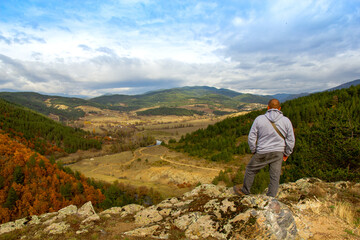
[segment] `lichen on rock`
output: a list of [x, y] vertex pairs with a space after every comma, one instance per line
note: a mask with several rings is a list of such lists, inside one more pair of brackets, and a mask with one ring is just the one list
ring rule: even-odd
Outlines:
[[[264, 238], [285, 239], [294, 239], [297, 235], [296, 224], [289, 208], [275, 199], [264, 195], [250, 195], [242, 197], [231, 195], [229, 190], [224, 187], [220, 187], [209, 184], [198, 186], [192, 191], [183, 195], [179, 202], [183, 201], [187, 201], [188, 205], [183, 205], [181, 211], [177, 216], [172, 218], [164, 217], [160, 214], [168, 208], [168, 212], [176, 210], [173, 204], [167, 199], [157, 205], [143, 210], [137, 213], [135, 217], [137, 223], [141, 225], [141, 229], [152, 226], [156, 224], [157, 228], [155, 232], [162, 232], [166, 235], [166, 228], [170, 224], [179, 229], [185, 231], [185, 234], [188, 239], [203, 239], [210, 237], [217, 239], [239, 239], [240, 235], [247, 239], [256, 236], [263, 236]], [[133, 230], [130, 235], [135, 236], [137, 231]], [[148, 237], [158, 237], [150, 234]], [[142, 233], [136, 236], [145, 236]]]

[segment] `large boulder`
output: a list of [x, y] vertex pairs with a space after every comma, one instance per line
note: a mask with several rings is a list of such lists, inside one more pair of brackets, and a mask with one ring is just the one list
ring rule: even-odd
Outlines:
[[120, 217], [125, 217], [129, 215], [132, 215], [144, 209], [144, 206], [143, 206], [136, 204], [131, 204], [121, 207], [113, 207], [103, 211], [100, 214], [100, 216], [107, 216], [116, 215], [120, 215]]
[[[155, 206], [150, 207], [138, 212], [135, 216], [135, 222], [142, 227], [125, 233], [131, 236], [160, 238], [165, 239], [170, 235], [169, 230], [175, 228], [184, 231], [187, 239], [203, 239], [207, 238], [224, 239], [296, 239], [298, 235], [294, 218], [289, 208], [274, 198], [263, 195], [257, 195], [237, 196], [232, 193], [230, 189], [209, 184], [200, 186], [178, 198], [167, 199]], [[146, 229], [147, 234], [143, 235]]]
[[81, 207], [77, 210], [77, 214], [81, 215], [79, 216], [89, 217], [95, 214], [96, 214], [96, 213], [91, 202], [92, 201], [90, 201], [86, 203]]

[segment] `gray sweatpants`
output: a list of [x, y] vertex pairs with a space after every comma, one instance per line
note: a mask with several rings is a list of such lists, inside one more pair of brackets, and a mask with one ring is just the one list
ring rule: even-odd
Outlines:
[[263, 168], [269, 164], [270, 181], [267, 194], [269, 196], [275, 197], [278, 190], [282, 164], [283, 160], [283, 152], [270, 152], [272, 153], [259, 154], [255, 153], [252, 157], [246, 168], [246, 169], [242, 191], [245, 194], [250, 194], [250, 190], [254, 180], [256, 174]]

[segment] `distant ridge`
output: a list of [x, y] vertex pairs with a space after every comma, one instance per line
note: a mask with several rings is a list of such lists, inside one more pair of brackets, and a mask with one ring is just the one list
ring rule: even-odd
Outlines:
[[358, 79], [356, 80], [342, 84], [338, 86], [327, 90], [327, 91], [340, 90], [338, 89], [349, 88], [351, 86], [355, 86], [360, 85], [360, 79]]
[[[182, 87], [152, 91], [136, 95], [112, 94], [106, 94], [98, 97], [87, 99], [71, 97], [48, 95], [32, 92], [0, 92], [0, 97], [10, 102], [24, 106], [43, 114], [47, 116], [51, 116], [60, 120], [60, 121], [75, 120], [85, 115], [85, 112], [78, 106], [90, 106], [102, 109], [110, 109], [120, 111], [136, 111], [143, 108], [156, 108], [160, 107], [179, 108], [189, 108], [195, 110], [199, 110], [194, 108], [205, 107], [209, 108], [211, 112], [226, 109], [229, 111], [246, 111], [258, 109], [265, 104], [272, 98], [277, 98], [281, 102], [309, 95], [309, 93], [292, 94], [284, 93], [272, 95], [259, 95], [242, 93], [227, 89], [205, 86], [188, 86]], [[329, 91], [346, 88], [352, 85], [356, 86], [360, 84], [360, 79], [343, 84], [325, 91]]]
[[266, 104], [270, 97], [266, 96], [247, 94], [242, 93], [227, 89], [204, 86], [188, 86], [183, 87], [151, 91], [143, 94], [135, 95], [122, 95], [118, 94], [101, 96], [90, 99], [90, 101], [109, 106], [126, 106], [128, 109], [133, 110], [148, 107], [153, 107], [157, 106], [164, 107], [179, 107], [187, 105], [203, 104], [207, 104], [224, 108], [240, 109], [244, 104], [255, 103]]
[[283, 102], [294, 99], [305, 96], [309, 95], [311, 93], [305, 92], [304, 93], [294, 94], [285, 94], [287, 93], [277, 94], [273, 95], [273, 97], [277, 99], [281, 102]]
[[[289, 94], [283, 93], [272, 95], [272, 97], [276, 98], [281, 102], [285, 102], [285, 101], [294, 99], [305, 96], [306, 96], [312, 93], [305, 92], [304, 93], [294, 94]], [[360, 84], [360, 79], [356, 79], [358, 80], [355, 80], [345, 83], [333, 88], [325, 90], [323, 91], [330, 91], [337, 90], [341, 89], [348, 88], [351, 86], [356, 86]], [[314, 93], [316, 93], [315, 91]]]

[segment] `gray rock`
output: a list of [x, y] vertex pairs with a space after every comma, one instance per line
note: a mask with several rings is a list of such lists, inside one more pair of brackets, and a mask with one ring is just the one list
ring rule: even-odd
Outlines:
[[76, 214], [77, 212], [77, 207], [74, 205], [70, 205], [66, 207], [59, 210], [58, 213], [60, 215], [66, 216], [69, 215]]
[[222, 233], [216, 232], [219, 227], [219, 223], [216, 222], [212, 220], [210, 215], [205, 215], [203, 216], [202, 216], [193, 223], [186, 229], [185, 234], [187, 238], [192, 239], [204, 239], [209, 237], [213, 237], [217, 239], [226, 239], [226, 235]]
[[90, 201], [86, 203], [81, 207], [77, 210], [77, 214], [79, 214], [79, 215], [84, 217], [88, 217], [92, 215], [96, 214], [96, 213], [91, 202], [92, 201]]
[[213, 185], [214, 184], [204, 184], [197, 187], [190, 192], [188, 192], [183, 195], [183, 198], [192, 198], [198, 196], [202, 194], [204, 195], [208, 195], [210, 197], [220, 197], [225, 193], [227, 193], [227, 191], [225, 187]]
[[163, 218], [159, 212], [158, 212], [154, 206], [147, 208], [139, 212], [135, 215], [135, 223], [140, 225], [143, 226], [148, 224], [157, 222], [163, 219]]
[[82, 223], [85, 223], [92, 222], [100, 220], [100, 219], [99, 215], [95, 213], [95, 214], [92, 215], [87, 217], [87, 218], [82, 221]]
[[132, 215], [144, 209], [144, 206], [143, 206], [136, 204], [130, 204], [123, 207], [115, 207], [105, 210], [99, 214], [102, 216], [105, 216], [109, 214], [120, 215], [120, 217], [125, 217], [129, 215]]
[[39, 216], [40, 219], [42, 220], [53, 217], [54, 216], [58, 215], [58, 212], [52, 212], [50, 213], [46, 213]]
[[53, 223], [49, 226], [47, 228], [46, 227], [44, 231], [49, 233], [50, 234], [60, 234], [64, 233], [69, 229], [70, 225], [65, 223], [66, 222], [62, 222], [58, 223]]
[[[298, 235], [295, 221], [289, 208], [274, 198], [263, 195], [249, 195], [242, 197], [237, 196], [225, 197], [228, 191], [223, 187], [208, 184], [196, 188], [189, 193], [184, 194], [183, 199], [189, 202], [182, 206], [180, 211], [173, 206], [180, 203], [170, 199], [164, 201], [158, 205], [150, 207], [139, 212], [135, 216], [135, 222], [143, 227], [131, 231], [131, 236], [138, 236], [159, 237], [159, 232], [164, 236], [168, 236], [168, 229], [165, 228], [166, 224], [171, 224], [175, 227], [185, 232], [187, 239], [203, 239], [208, 238], [225, 239], [295, 239]], [[156, 235], [150, 231], [146, 235], [142, 229], [153, 230], [156, 224]], [[171, 215], [172, 219], [168, 219]]]
[[19, 229], [23, 226], [18, 226], [14, 223], [16, 222], [9, 222], [2, 224], [0, 227], [0, 234], [1, 234], [13, 231], [17, 229]]
[[103, 216], [101, 215], [114, 214], [119, 214], [123, 211], [122, 208], [123, 207], [113, 207], [108, 209], [107, 209], [101, 212], [100, 215]]
[[86, 233], [88, 232], [88, 229], [87, 229], [83, 228], [85, 229], [81, 229], [75, 232], [77, 233], [75, 234], [79, 234]]
[[172, 211], [170, 208], [165, 208], [167, 209], [163, 209], [159, 211], [159, 214], [164, 217], [166, 217], [170, 215]]
[[0, 234], [1, 234], [13, 231], [25, 227], [26, 225], [30, 225], [39, 224], [40, 222], [40, 218], [39, 220], [38, 216], [34, 215], [34, 216], [20, 219], [0, 225]]
[[151, 236], [156, 230], [160, 228], [160, 226], [158, 225], [152, 225], [154, 226], [149, 226], [138, 228], [134, 230], [126, 232], [125, 234], [129, 236], [135, 236], [142, 237]]
[[189, 213], [177, 218], [177, 219], [174, 220], [174, 225], [181, 230], [186, 230], [190, 225], [194, 223], [201, 217], [201, 213], [199, 212], [191, 212], [193, 213]]
[[130, 204], [128, 205], [127, 205], [123, 207], [122, 208], [122, 214], [121, 212], [120, 217], [124, 217], [126, 216], [135, 214], [140, 211], [144, 209], [145, 209], [145, 207], [137, 204]]
[[31, 219], [29, 223], [28, 224], [32, 225], [36, 225], [41, 223], [41, 222], [40, 218], [36, 215], [32, 215], [34, 216], [31, 216]]
[[308, 178], [303, 178], [296, 181], [295, 183], [298, 188], [300, 188], [301, 191], [308, 192], [310, 187], [315, 183], [318, 183], [323, 181], [317, 178], [311, 177]]
[[270, 232], [275, 235], [277, 239], [295, 239], [297, 235], [297, 230], [295, 220], [289, 208], [275, 199], [273, 199], [268, 202], [270, 203], [265, 207], [265, 210], [260, 212], [260, 213], [265, 219], [264, 225], [265, 229], [269, 229]]
[[335, 188], [340, 189], [346, 189], [350, 187], [351, 183], [352, 182], [346, 181], [339, 181], [334, 183]]

